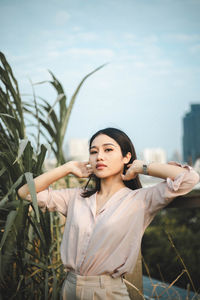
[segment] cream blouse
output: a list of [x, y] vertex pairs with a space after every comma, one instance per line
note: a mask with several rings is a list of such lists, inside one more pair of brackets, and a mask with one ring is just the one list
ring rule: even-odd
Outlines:
[[158, 211], [170, 203], [176, 197], [188, 193], [199, 180], [198, 174], [190, 167], [184, 166], [187, 170], [176, 177], [174, 181], [169, 178], [162, 182], [151, 187], [132, 190], [126, 187], [119, 190], [108, 200], [96, 216], [96, 194], [84, 199], [81, 195], [83, 190], [79, 188], [70, 189], [53, 190], [50, 188], [37, 194], [38, 204], [41, 208], [51, 211], [58, 211], [67, 217], [61, 247], [61, 256], [63, 263], [67, 270], [71, 270], [80, 275], [97, 275], [105, 273], [109, 274], [113, 277], [118, 277], [125, 273], [130, 273], [133, 269], [136, 263], [141, 244], [141, 240], [144, 232]]

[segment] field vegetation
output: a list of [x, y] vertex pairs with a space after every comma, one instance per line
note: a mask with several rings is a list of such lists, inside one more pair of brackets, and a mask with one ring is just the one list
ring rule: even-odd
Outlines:
[[[50, 105], [48, 101], [36, 95], [34, 86], [32, 84], [33, 94], [22, 99], [18, 84], [12, 70], [3, 53], [0, 53], [0, 174], [0, 299], [59, 299], [62, 282], [64, 278], [64, 272], [60, 258], [60, 248], [62, 223], [59, 215], [48, 211], [44, 213], [38, 208], [33, 178], [43, 172], [43, 164], [48, 147], [52, 150], [57, 160], [58, 166], [64, 162], [63, 143], [69, 119], [75, 100], [80, 89], [87, 78], [104, 66], [101, 66], [85, 76], [81, 81], [71, 98], [68, 100], [61, 84], [50, 71], [51, 80], [41, 84], [49, 84], [57, 91], [57, 97], [54, 104]], [[19, 198], [16, 191], [26, 181], [29, 185], [30, 192], [33, 199], [32, 203]], [[26, 132], [27, 126], [35, 126], [35, 133], [31, 142]], [[45, 144], [40, 144], [40, 136], [45, 140]]]

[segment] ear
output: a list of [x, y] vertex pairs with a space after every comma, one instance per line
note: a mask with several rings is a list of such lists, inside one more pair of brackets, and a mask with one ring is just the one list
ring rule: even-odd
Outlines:
[[132, 156], [130, 152], [129, 151], [126, 155], [126, 156], [123, 157], [124, 164], [128, 164]]

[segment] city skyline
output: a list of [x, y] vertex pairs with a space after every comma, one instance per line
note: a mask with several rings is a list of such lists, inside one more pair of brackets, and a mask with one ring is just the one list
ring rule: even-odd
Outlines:
[[[183, 116], [189, 111], [191, 103], [200, 103], [200, 0], [194, 0], [138, 1], [132, 0], [122, 1], [104, 0], [100, 2], [89, 0], [84, 1], [78, 0], [71, 1], [55, 0], [33, 2], [22, 0], [17, 2], [13, 0], [8, 0], [0, 2], [0, 20], [1, 50], [6, 56], [20, 85], [20, 92], [25, 93], [32, 93], [29, 78], [33, 83], [51, 79], [47, 69], [52, 71], [62, 84], [69, 98], [82, 78], [97, 67], [108, 62], [109, 64], [89, 78], [81, 89], [71, 115], [65, 142], [71, 138], [88, 138], [96, 131], [105, 127], [116, 127], [125, 131], [131, 138], [139, 155], [144, 148], [162, 148], [166, 150], [169, 160], [175, 151], [182, 152], [183, 126]], [[56, 98], [55, 92], [47, 84], [35, 86], [36, 93], [46, 99], [53, 104]]]
[[187, 163], [194, 164], [197, 159], [200, 159], [200, 133], [199, 135], [200, 129], [200, 104], [196, 105], [192, 104], [194, 105], [191, 105], [191, 111], [186, 114], [185, 115], [183, 119], [184, 128], [183, 143], [183, 149], [184, 159]]

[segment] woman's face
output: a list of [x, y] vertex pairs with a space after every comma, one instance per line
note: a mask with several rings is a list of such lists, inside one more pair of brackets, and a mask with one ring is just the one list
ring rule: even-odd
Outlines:
[[122, 154], [121, 149], [119, 145], [115, 140], [104, 134], [99, 134], [93, 141], [91, 145], [89, 161], [95, 175], [99, 178], [105, 178], [119, 174], [123, 172], [124, 165], [126, 162], [127, 164], [130, 159], [130, 153], [125, 157], [122, 156]]

